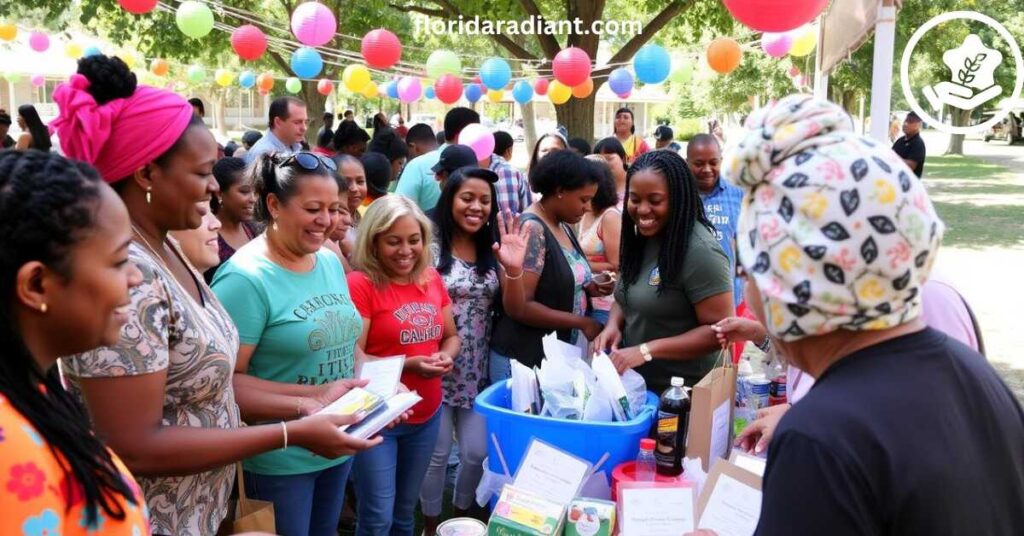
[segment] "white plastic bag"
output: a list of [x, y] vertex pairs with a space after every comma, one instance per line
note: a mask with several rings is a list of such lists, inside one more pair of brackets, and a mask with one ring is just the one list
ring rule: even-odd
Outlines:
[[539, 411], [539, 400], [537, 400], [538, 378], [533, 370], [516, 360], [511, 360], [511, 378], [510, 382], [511, 400], [511, 409], [516, 412], [522, 413], [537, 414]]
[[599, 388], [603, 390], [606, 396], [611, 400], [616, 421], [628, 421], [634, 416], [622, 380], [607, 354], [600, 352], [595, 355], [592, 361], [592, 369], [597, 377]]
[[644, 378], [634, 370], [630, 369], [621, 375], [621, 380], [626, 391], [628, 401], [634, 417], [638, 414], [647, 403], [647, 387]]

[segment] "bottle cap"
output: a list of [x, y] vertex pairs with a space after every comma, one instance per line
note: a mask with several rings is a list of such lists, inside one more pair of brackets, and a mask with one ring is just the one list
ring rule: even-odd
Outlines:
[[656, 445], [655, 440], [650, 438], [645, 438], [640, 440], [640, 450], [646, 450], [653, 451]]
[[672, 377], [671, 380], [671, 386], [676, 387], [683, 387], [685, 383], [684, 379], [680, 377]]

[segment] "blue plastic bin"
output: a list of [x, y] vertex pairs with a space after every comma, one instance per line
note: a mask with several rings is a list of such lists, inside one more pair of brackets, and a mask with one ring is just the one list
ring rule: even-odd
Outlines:
[[648, 436], [658, 404], [658, 397], [649, 391], [647, 404], [633, 420], [626, 422], [594, 422], [563, 420], [514, 412], [510, 410], [511, 397], [508, 381], [499, 382], [485, 389], [475, 400], [474, 410], [486, 418], [488, 449], [488, 470], [502, 475], [503, 469], [490, 434], [496, 435], [513, 477], [532, 439], [537, 438], [589, 462], [595, 465], [607, 451], [609, 458], [600, 469], [610, 475], [612, 470], [623, 462], [636, 460], [640, 440]]

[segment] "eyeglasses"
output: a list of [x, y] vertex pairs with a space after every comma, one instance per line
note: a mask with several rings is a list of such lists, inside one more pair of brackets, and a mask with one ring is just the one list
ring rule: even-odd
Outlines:
[[285, 166], [296, 164], [301, 168], [307, 171], [316, 171], [322, 166], [332, 172], [337, 171], [337, 166], [335, 162], [327, 157], [306, 151], [301, 151], [292, 154], [285, 159], [280, 165]]

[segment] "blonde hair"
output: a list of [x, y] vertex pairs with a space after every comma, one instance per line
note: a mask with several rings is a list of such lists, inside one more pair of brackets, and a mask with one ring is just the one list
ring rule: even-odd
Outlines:
[[365, 273], [375, 286], [384, 287], [390, 280], [376, 254], [375, 240], [390, 229], [400, 217], [411, 216], [419, 225], [422, 237], [422, 253], [416, 262], [410, 275], [412, 282], [423, 285], [427, 268], [433, 266], [433, 257], [431, 252], [432, 224], [419, 207], [407, 197], [399, 194], [390, 194], [377, 199], [371, 203], [359, 223], [357, 238], [353, 255], [353, 264], [361, 271]]

